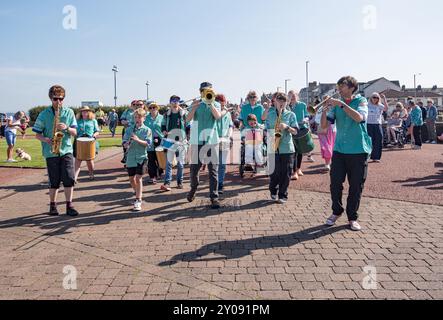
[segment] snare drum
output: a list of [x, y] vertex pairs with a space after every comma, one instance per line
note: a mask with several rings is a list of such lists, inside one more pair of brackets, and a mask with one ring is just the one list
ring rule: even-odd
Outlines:
[[83, 137], [76, 139], [76, 159], [82, 161], [87, 161], [94, 160], [96, 156], [96, 140], [93, 138]]
[[315, 145], [313, 140], [312, 135], [309, 129], [303, 128], [304, 129], [300, 129], [299, 133], [294, 137], [295, 145], [297, 149], [297, 153], [300, 154], [306, 154], [311, 152], [315, 149]]
[[169, 150], [174, 152], [177, 151], [178, 146], [175, 140], [164, 138], [161, 143], [160, 147], [161, 147], [166, 150]]

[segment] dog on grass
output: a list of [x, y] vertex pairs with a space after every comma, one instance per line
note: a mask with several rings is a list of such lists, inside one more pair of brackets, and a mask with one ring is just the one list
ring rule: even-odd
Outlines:
[[30, 161], [32, 160], [31, 156], [22, 149], [18, 148], [17, 150], [16, 148], [17, 158], [19, 158], [25, 161]]

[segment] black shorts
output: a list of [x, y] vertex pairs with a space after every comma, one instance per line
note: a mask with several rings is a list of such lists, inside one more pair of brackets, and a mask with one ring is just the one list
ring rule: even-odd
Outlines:
[[144, 168], [146, 164], [146, 159], [142, 164], [138, 164], [137, 167], [127, 168], [128, 173], [129, 177], [133, 177], [137, 175], [142, 176], [144, 173]]
[[50, 158], [46, 159], [48, 173], [50, 185], [50, 189], [59, 189], [62, 182], [65, 188], [74, 187], [75, 183], [75, 177], [74, 158], [72, 154], [68, 154], [62, 157]]
[[104, 126], [105, 125], [105, 121], [102, 119], [97, 119], [97, 122], [99, 126]]

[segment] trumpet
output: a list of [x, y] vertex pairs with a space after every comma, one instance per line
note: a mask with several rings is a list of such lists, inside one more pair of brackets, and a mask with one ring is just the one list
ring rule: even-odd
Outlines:
[[338, 97], [339, 95], [339, 91], [332, 96], [326, 96], [326, 98], [320, 103], [315, 106], [309, 106], [307, 109], [309, 114], [310, 113], [312, 115], [316, 115], [323, 107], [324, 104], [332, 98]]
[[214, 90], [210, 88], [203, 90], [201, 97], [202, 101], [208, 105], [212, 105], [215, 101], [216, 97], [216, 94]]

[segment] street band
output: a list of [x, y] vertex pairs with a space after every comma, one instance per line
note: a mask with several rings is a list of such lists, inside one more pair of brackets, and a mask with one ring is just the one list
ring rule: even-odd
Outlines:
[[[284, 205], [289, 199], [289, 187], [292, 180], [298, 180], [302, 175], [301, 167], [303, 155], [310, 155], [314, 148], [310, 125], [310, 112], [317, 123], [322, 155], [326, 170], [330, 172], [331, 185], [332, 214], [327, 220], [326, 225], [333, 226], [342, 214], [346, 212], [351, 230], [361, 231], [358, 221], [360, 203], [367, 174], [368, 160], [372, 153], [372, 142], [367, 130], [368, 112], [368, 101], [357, 93], [358, 81], [348, 76], [340, 79], [337, 84], [339, 98], [327, 96], [317, 107], [308, 107], [300, 101], [297, 92], [290, 91], [288, 95], [278, 92], [261, 104], [255, 91], [250, 91], [239, 115], [242, 143], [242, 168], [249, 167], [257, 168], [266, 167], [269, 178], [270, 200]], [[189, 108], [177, 94], [170, 97], [167, 111], [160, 114], [160, 105], [135, 99], [120, 118], [123, 128], [122, 138], [123, 160], [134, 195], [133, 211], [142, 211], [143, 197], [143, 176], [147, 170], [149, 177], [148, 183], [156, 185], [162, 178], [161, 192], [170, 192], [173, 178], [173, 167], [177, 169], [175, 181], [177, 189], [184, 189], [184, 168], [186, 163], [190, 162], [190, 189], [185, 198], [190, 202], [194, 202], [200, 183], [199, 174], [205, 166], [209, 174], [209, 196], [212, 210], [221, 208], [220, 196], [225, 192], [225, 178], [229, 154], [232, 150], [232, 140], [234, 125], [227, 99], [223, 94], [217, 94], [210, 82], [200, 84], [200, 99], [194, 99]], [[95, 114], [89, 107], [83, 107], [76, 116], [72, 110], [63, 106], [66, 91], [60, 86], [53, 86], [49, 93], [52, 105], [40, 113], [33, 128], [42, 144], [43, 154], [46, 160], [49, 179], [50, 201], [49, 215], [58, 215], [57, 198], [59, 188], [63, 183], [66, 201], [66, 213], [70, 216], [79, 215], [73, 205], [73, 191], [79, 175], [82, 162], [86, 161], [90, 179], [94, 179], [94, 160], [99, 148], [97, 140], [101, 130]], [[349, 181], [349, 194], [346, 207], [343, 203], [343, 185], [347, 176]], [[114, 110], [112, 135], [115, 135], [115, 120], [119, 117]]]

